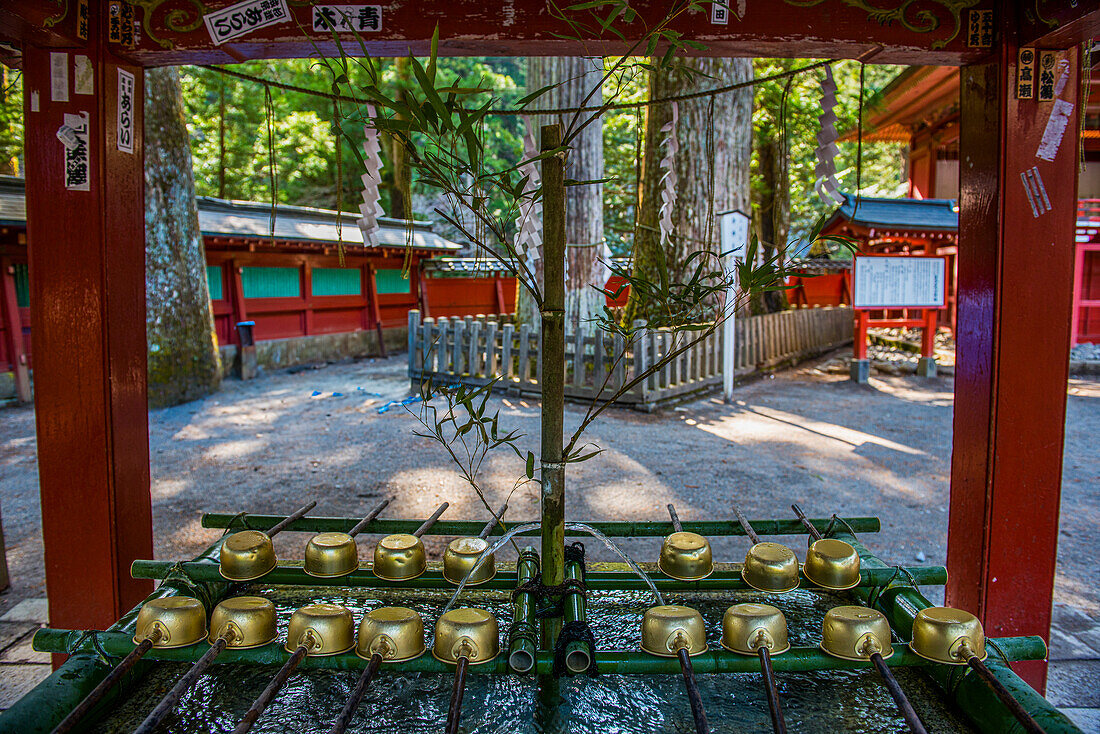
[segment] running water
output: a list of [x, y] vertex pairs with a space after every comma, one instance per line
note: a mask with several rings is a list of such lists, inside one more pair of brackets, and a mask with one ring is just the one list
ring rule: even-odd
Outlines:
[[[593, 527], [585, 523], [575, 522], [565, 522], [565, 529], [584, 532], [599, 540], [608, 548], [617, 554], [648, 586], [661, 606], [665, 604], [665, 599], [652, 581], [634, 560], [629, 557], [626, 553], [607, 536]], [[477, 571], [490, 555], [497, 551], [518, 534], [539, 528], [541, 523], [532, 522], [514, 526], [483, 551], [478, 560], [461, 581], [452, 596], [444, 607], [441, 614], [451, 609], [464, 589], [469, 577]]]

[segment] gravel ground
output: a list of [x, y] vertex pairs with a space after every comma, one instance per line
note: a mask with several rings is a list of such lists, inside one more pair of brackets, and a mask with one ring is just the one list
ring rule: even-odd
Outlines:
[[[732, 517], [731, 503], [738, 502], [750, 517], [788, 516], [790, 502], [798, 502], [811, 514], [878, 515], [884, 529], [867, 543], [889, 562], [942, 564], [945, 560], [953, 385], [950, 376], [925, 381], [909, 376], [879, 375], [862, 387], [808, 365], [740, 386], [732, 406], [710, 399], [653, 415], [611, 409], [586, 437], [606, 451], [571, 470], [568, 516], [575, 519], [664, 519], [666, 503], [674, 502], [682, 519]], [[317, 514], [361, 515], [381, 497], [395, 495], [387, 516], [426, 517], [443, 499], [451, 503], [447, 519], [479, 519], [486, 514], [438, 445], [412, 434], [419, 423], [401, 406], [379, 415], [378, 406], [409, 394], [403, 357], [337, 365], [293, 373], [283, 371], [246, 383], [230, 380], [216, 396], [150, 414], [153, 509], [157, 559], [191, 558], [220, 534], [199, 526], [202, 511], [288, 512], [309, 499], [318, 499]], [[1055, 604], [1094, 624], [1100, 623], [1100, 601], [1092, 536], [1100, 521], [1100, 451], [1100, 382], [1072, 380], [1069, 387], [1062, 521]], [[11, 408], [0, 411], [0, 497], [13, 587], [0, 598], [0, 614], [22, 599], [44, 596], [32, 409]], [[526, 399], [497, 397], [501, 428], [525, 433], [524, 445], [537, 451], [538, 405]], [[500, 451], [486, 460], [482, 477], [495, 507], [501, 503], [524, 466], [511, 452]], [[538, 493], [528, 484], [511, 497], [509, 520], [536, 518]], [[300, 557], [306, 537], [284, 533], [275, 543], [282, 557]], [[733, 561], [745, 552], [743, 538], [716, 542], [716, 558]], [[640, 560], [654, 560], [659, 547], [654, 540], [636, 540], [626, 548]], [[582, 420], [581, 406], [567, 406], [567, 427]], [[443, 540], [429, 542], [429, 553], [441, 553]]]

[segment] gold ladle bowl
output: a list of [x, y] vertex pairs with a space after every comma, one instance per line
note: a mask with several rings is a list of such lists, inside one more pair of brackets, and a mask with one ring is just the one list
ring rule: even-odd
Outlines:
[[[444, 554], [443, 577], [452, 584], [459, 584], [474, 567], [484, 551], [490, 546], [487, 540], [477, 537], [465, 537], [456, 539], [450, 542]], [[496, 571], [494, 554], [490, 554], [474, 574], [470, 575], [466, 582], [466, 586], [472, 586], [485, 583], [495, 577]]]
[[275, 607], [267, 598], [253, 596], [242, 596], [223, 600], [211, 613], [208, 641], [212, 644], [220, 638], [226, 638], [226, 647], [240, 649], [260, 647], [273, 641], [277, 637]]
[[824, 652], [834, 657], [856, 661], [867, 661], [876, 651], [884, 659], [890, 658], [894, 652], [891, 643], [891, 632], [889, 624], [884, 615], [876, 610], [859, 606], [839, 606], [828, 610], [823, 621], [821, 648]]
[[753, 603], [741, 603], [729, 607], [723, 616], [721, 646], [734, 653], [756, 656], [761, 647], [767, 648], [770, 654], [775, 655], [782, 654], [790, 649], [786, 620], [782, 612], [772, 605]]
[[277, 561], [271, 538], [265, 533], [254, 530], [246, 530], [231, 534], [223, 544], [220, 550], [219, 572], [224, 578], [234, 581], [248, 581], [256, 579], [266, 574], [275, 568]]
[[356, 645], [355, 626], [352, 614], [348, 609], [340, 605], [325, 603], [305, 605], [294, 612], [288, 625], [287, 639], [284, 649], [292, 653], [302, 646], [307, 647], [307, 656], [330, 656], [346, 652]]
[[361, 658], [370, 659], [376, 654], [380, 655], [384, 662], [400, 662], [418, 658], [425, 652], [424, 629], [422, 618], [415, 610], [404, 607], [382, 607], [369, 611], [359, 624], [355, 653]]
[[136, 645], [147, 639], [153, 639], [152, 647], [164, 649], [188, 646], [203, 640], [207, 636], [206, 611], [202, 603], [192, 597], [182, 596], [171, 596], [148, 601], [141, 608], [138, 614], [133, 641]]
[[799, 568], [797, 559], [792, 550], [785, 545], [769, 542], [761, 542], [753, 545], [747, 553], [741, 572], [742, 579], [750, 586], [760, 591], [778, 593], [789, 592], [799, 586]]
[[694, 581], [708, 577], [713, 571], [712, 551], [708, 540], [702, 536], [691, 532], [678, 531], [667, 536], [663, 543], [657, 565], [660, 571], [668, 576], [679, 580]]
[[678, 649], [685, 648], [691, 657], [707, 651], [704, 620], [698, 611], [687, 607], [675, 605], [662, 605], [649, 608], [643, 616], [641, 631], [641, 647], [644, 652], [661, 657], [677, 657]]
[[387, 536], [381, 539], [375, 547], [373, 559], [373, 573], [384, 580], [397, 581], [412, 580], [422, 575], [426, 569], [426, 551], [420, 538], [411, 534], [401, 533]]
[[842, 590], [852, 588], [860, 583], [860, 556], [849, 543], [833, 538], [823, 538], [813, 542], [807, 552], [803, 573], [809, 581], [821, 587], [834, 590]]
[[470, 665], [487, 663], [496, 657], [499, 651], [499, 629], [497, 621], [488, 611], [475, 608], [461, 608], [448, 611], [437, 620], [432, 656], [447, 664], [457, 664], [460, 658], [465, 657]]
[[324, 532], [314, 536], [308, 541], [304, 555], [304, 569], [307, 574], [322, 578], [329, 578], [343, 576], [351, 573], [359, 567], [358, 547], [352, 535], [341, 532]]
[[952, 665], [965, 665], [972, 656], [984, 661], [987, 656], [984, 631], [980, 621], [972, 614], [962, 610], [946, 607], [932, 607], [920, 611], [914, 619], [912, 630], [912, 641], [908, 644], [914, 653], [935, 662]]

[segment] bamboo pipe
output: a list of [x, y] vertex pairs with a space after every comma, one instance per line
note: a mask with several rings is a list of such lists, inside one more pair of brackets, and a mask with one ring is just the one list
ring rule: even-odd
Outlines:
[[[536, 665], [536, 648], [532, 641], [524, 636], [516, 636], [509, 643], [508, 667], [513, 671], [522, 674], [530, 672]], [[521, 592], [516, 594], [513, 603], [513, 627], [528, 626], [533, 627], [532, 592]], [[521, 553], [517, 565], [517, 587], [527, 583], [539, 571], [539, 558], [532, 547], [525, 547]]]

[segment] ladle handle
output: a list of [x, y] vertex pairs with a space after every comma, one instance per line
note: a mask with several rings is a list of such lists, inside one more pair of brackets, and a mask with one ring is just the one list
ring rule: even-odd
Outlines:
[[224, 637], [220, 637], [213, 643], [208, 651], [194, 663], [188, 671], [183, 675], [134, 732], [134, 734], [152, 734], [173, 710], [183, 695], [198, 679], [205, 671], [219, 654], [226, 648], [227, 642]]
[[755, 532], [739, 508], [735, 505], [733, 510], [738, 521], [753, 544], [757, 544], [761, 542], [759, 535]]
[[232, 734], [245, 734], [250, 731], [257, 720], [275, 697], [299, 664], [305, 657], [309, 649], [304, 645], [300, 645], [286, 662], [252, 705], [234, 730]]
[[380, 504], [370, 511], [370, 513], [353, 526], [348, 533], [349, 536], [353, 537], [363, 530], [371, 522], [386, 508], [393, 498], [392, 497], [383, 500]]
[[774, 734], [786, 734], [786, 726], [776, 685], [774, 673], [771, 663], [769, 650], [764, 645], [757, 649], [761, 664], [762, 673], [765, 681], [766, 691], [772, 722]]
[[882, 678], [889, 692], [899, 709], [912, 734], [927, 734], [925, 727], [879, 652], [871, 653], [870, 659]]
[[477, 537], [483, 540], [488, 538], [494, 528], [506, 512], [508, 508], [507, 502], [486, 524]]
[[152, 639], [146, 638], [115, 667], [106, 676], [53, 730], [52, 734], [64, 734], [72, 730], [87, 714], [152, 647], [153, 643]]
[[710, 730], [705, 711], [695, 678], [693, 669], [687, 647], [680, 647], [677, 652], [695, 724], [697, 734], [709, 734]]
[[977, 656], [971, 655], [967, 661], [968, 665], [990, 686], [1001, 701], [1010, 711], [1026, 732], [1030, 734], [1046, 734], [1042, 728], [1001, 682]]
[[816, 540], [821, 540], [823, 537], [813, 524], [809, 520], [805, 514], [797, 504], [792, 504], [791, 506], [796, 515], [812, 537]]
[[318, 502], [312, 501], [285, 518], [266, 532], [269, 538], [272, 537], [283, 530], [293, 522], [305, 516], [305, 514], [315, 507]]
[[455, 673], [446, 726], [446, 734], [458, 734], [461, 715], [461, 708], [465, 685], [465, 678], [468, 665], [468, 658], [464, 656], [458, 659]]
[[677, 513], [673, 504], [670, 503], [666, 506], [670, 515], [673, 528], [675, 532], [682, 532], [682, 525]]
[[443, 502], [431, 516], [418, 528], [414, 531], [412, 535], [418, 538], [428, 531], [445, 511], [449, 507], [449, 503]]
[[376, 653], [373, 654], [367, 667], [360, 676], [338, 718], [327, 734], [342, 734], [346, 731], [366, 692], [373, 678], [383, 661], [382, 655]]

